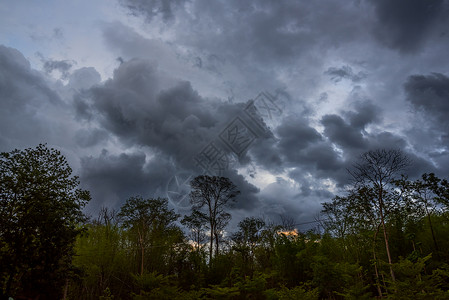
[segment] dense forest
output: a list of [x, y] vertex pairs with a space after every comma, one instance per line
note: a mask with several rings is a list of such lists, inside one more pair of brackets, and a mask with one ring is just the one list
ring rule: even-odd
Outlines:
[[90, 198], [89, 192], [79, 188], [78, 178], [74, 176], [64, 157], [56, 150], [40, 145], [34, 149], [18, 150], [1, 154], [0, 215], [0, 285], [2, 298], [25, 299], [370, 299], [377, 298], [400, 299], [449, 299], [449, 183], [431, 172], [411, 181], [405, 174], [411, 163], [400, 150], [375, 150], [364, 153], [349, 171], [352, 180], [345, 192], [324, 203], [316, 222], [320, 229], [305, 231], [293, 219], [285, 218], [279, 224], [258, 216], [249, 216], [239, 222], [238, 227], [232, 233], [227, 226], [231, 218], [231, 209], [239, 194], [238, 188], [229, 179], [222, 177], [198, 176], [191, 181], [191, 213], [183, 216], [176, 213], [165, 198], [149, 199], [139, 196], [128, 198], [118, 211], [104, 207], [96, 217], [86, 218], [81, 211]]

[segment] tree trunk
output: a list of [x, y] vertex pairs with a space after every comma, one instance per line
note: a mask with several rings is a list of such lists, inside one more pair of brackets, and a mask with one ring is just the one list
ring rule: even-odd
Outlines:
[[388, 260], [390, 270], [390, 274], [393, 282], [395, 281], [395, 275], [392, 266], [392, 261], [389, 246], [387, 233], [385, 223], [383, 211], [383, 202], [381, 192], [380, 190], [379, 200], [380, 204], [379, 209], [380, 207], [380, 214], [382, 227], [384, 236], [385, 244]]
[[141, 276], [143, 275], [144, 271], [144, 243], [142, 234], [138, 230], [140, 244], [141, 250], [141, 265], [140, 272]]
[[70, 280], [66, 279], [65, 288], [64, 286], [63, 300], [66, 300], [67, 299], [67, 295], [68, 289], [69, 281]]
[[210, 232], [210, 239], [209, 256], [209, 265], [211, 265], [212, 259], [213, 248], [214, 234], [215, 229], [214, 226], [213, 222], [211, 222], [210, 225], [211, 225]]
[[218, 256], [219, 248], [219, 235], [216, 231], [215, 234], [215, 249], [216, 247], [215, 252], [216, 257]]
[[436, 253], [436, 257], [439, 261], [439, 250], [438, 246], [434, 232], [433, 227], [431, 220], [431, 217], [429, 213], [427, 208], [427, 204], [425, 204], [425, 208], [428, 219], [430, 229], [433, 241], [435, 246]]
[[201, 233], [199, 229], [198, 230], [196, 234], [196, 241], [197, 245], [196, 246], [198, 254], [200, 250], [200, 244], [201, 240], [200, 235]]
[[376, 242], [377, 236], [379, 229], [380, 226], [377, 226], [377, 229], [374, 235], [373, 244], [373, 252], [374, 264], [376, 279], [376, 284], [379, 296], [381, 298], [383, 297], [381, 288], [380, 283], [379, 275], [377, 266], [376, 247]]
[[144, 271], [144, 248], [142, 244], [141, 249], [141, 273], [140, 271], [141, 275], [143, 275]]
[[17, 274], [13, 271], [10, 271], [9, 273], [9, 277], [6, 284], [5, 294], [2, 295], [2, 299], [8, 299], [9, 294], [11, 290], [11, 287], [14, 277]]

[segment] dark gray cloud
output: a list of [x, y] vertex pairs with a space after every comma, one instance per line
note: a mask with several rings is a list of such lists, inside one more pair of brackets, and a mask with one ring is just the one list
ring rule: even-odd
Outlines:
[[[278, 176], [274, 182], [265, 187], [260, 196], [263, 207], [263, 214], [266, 219], [276, 222], [280, 222], [282, 217], [286, 217], [292, 219], [297, 223], [313, 221], [315, 216], [321, 209], [320, 200], [324, 198], [331, 198], [332, 194], [328, 192], [324, 192], [310, 188], [313, 184], [305, 179], [301, 181], [302, 185], [299, 189], [293, 186], [292, 183]], [[305, 227], [299, 227], [299, 230], [303, 230]]]
[[372, 134], [368, 136], [369, 140], [369, 144], [368, 148], [363, 150], [367, 151], [371, 149], [391, 149], [391, 148], [404, 150], [407, 146], [407, 142], [403, 137], [388, 131], [380, 131], [382, 132]]
[[267, 139], [257, 143], [251, 151], [251, 156], [257, 165], [262, 166], [275, 174], [280, 174], [291, 168], [299, 168], [305, 172], [310, 172], [317, 175], [320, 178], [333, 178], [332, 173], [340, 169], [342, 165], [336, 152], [332, 147], [316, 129], [311, 126], [310, 121], [302, 117], [295, 117], [291, 116], [283, 119], [282, 123], [275, 130], [276, 139]]
[[[81, 159], [81, 179], [83, 183], [83, 187], [92, 191], [92, 196], [94, 200], [89, 207], [89, 210], [95, 212], [102, 206], [108, 206], [118, 209], [125, 201], [129, 197], [135, 195], [141, 195], [145, 197], [170, 197], [168, 184], [174, 175], [184, 172], [187, 174], [191, 173], [191, 178], [201, 174], [192, 172], [192, 170], [183, 170], [166, 155], [160, 154], [155, 157], [149, 157], [142, 152], [124, 153], [117, 155], [110, 154], [104, 149], [101, 154], [97, 157], [88, 156]], [[227, 170], [224, 175], [230, 179], [241, 193], [238, 197], [233, 209], [244, 211], [259, 211], [261, 204], [258, 197], [259, 189], [253, 185], [247, 182], [245, 178], [234, 170]], [[171, 203], [175, 209], [180, 209], [180, 212], [186, 212], [175, 203]]]
[[321, 123], [324, 127], [324, 134], [329, 140], [340, 148], [343, 152], [345, 157], [350, 157], [359, 152], [377, 148], [389, 148], [393, 147], [404, 148], [406, 145], [405, 141], [400, 137], [387, 131], [378, 131], [368, 132], [367, 129], [370, 125], [378, 124], [382, 119], [382, 110], [370, 101], [358, 101], [352, 104], [354, 110], [342, 111], [341, 114], [324, 115], [321, 120]]
[[[289, 177], [301, 185], [302, 197], [312, 197], [311, 191], [322, 191], [321, 195], [326, 195], [326, 189], [313, 186], [318, 182], [328, 179], [333, 180], [339, 188], [349, 183], [349, 177], [346, 171], [363, 152], [378, 148], [387, 149], [395, 148], [402, 149], [407, 152], [408, 145], [405, 139], [399, 135], [383, 130], [367, 130], [373, 125], [379, 124], [382, 120], [382, 110], [370, 101], [359, 101], [352, 104], [353, 110], [343, 111], [339, 114], [325, 115], [321, 118], [321, 123], [324, 127], [323, 134], [319, 133], [312, 125], [308, 118], [296, 116], [284, 118], [282, 123], [276, 129], [276, 139], [262, 141], [256, 144], [254, 149], [251, 149], [251, 157], [258, 166], [262, 166], [274, 174], [281, 174], [287, 170]], [[421, 158], [411, 154], [422, 167], [416, 169], [423, 170], [425, 165], [431, 170], [430, 164]], [[311, 180], [308, 176], [312, 176], [315, 180]]]
[[[359, 29], [352, 23], [358, 19], [353, 2], [342, 3], [335, 1], [328, 1], [323, 5], [313, 2], [233, 1], [220, 2], [194, 1], [192, 5], [192, 12], [195, 18], [207, 19], [200, 23], [193, 21], [189, 22], [193, 30], [200, 30], [204, 34], [197, 36], [191, 36], [189, 45], [206, 48], [219, 57], [226, 59], [241, 57], [245, 59], [256, 60], [264, 64], [274, 62], [289, 62], [291, 58], [295, 57], [311, 47], [330, 47], [337, 46], [342, 42], [347, 41], [358, 35]], [[321, 12], [320, 17], [316, 18], [317, 11]], [[334, 18], [338, 15], [346, 18]]]
[[284, 165], [283, 160], [281, 156], [281, 153], [277, 150], [277, 146], [278, 140], [272, 138], [267, 139], [258, 139], [250, 150], [251, 156], [255, 163], [262, 166], [266, 169], [275, 174], [283, 173], [284, 169]]
[[76, 61], [72, 60], [55, 60], [47, 58], [45, 58], [43, 54], [37, 51], [35, 55], [39, 58], [42, 63], [42, 67], [44, 72], [48, 75], [53, 73], [53, 71], [58, 71], [60, 75], [61, 79], [67, 79], [70, 73], [70, 69], [75, 65], [76, 65]]
[[353, 103], [354, 111], [343, 112], [347, 117], [351, 125], [357, 128], [364, 130], [366, 126], [372, 123], [379, 123], [382, 119], [382, 109], [374, 104], [370, 101], [358, 101]]
[[[330, 144], [323, 141], [300, 151], [295, 154], [295, 165], [299, 165], [298, 169], [307, 171], [315, 177], [317, 178], [330, 179], [334, 179], [339, 183], [340, 172], [345, 169], [343, 162], [340, 158], [338, 153]], [[296, 149], [290, 149], [289, 152], [294, 152]]]
[[[162, 89], [159, 82], [161, 74], [149, 62], [141, 60], [132, 60], [121, 64], [114, 74], [113, 78], [109, 80], [103, 85], [91, 88], [88, 94], [90, 99], [77, 99], [77, 110], [81, 116], [89, 117], [93, 115], [104, 128], [118, 136], [125, 143], [129, 145], [137, 144], [148, 147], [174, 157], [178, 161], [195, 153], [198, 148], [214, 138], [217, 133], [216, 127], [227, 115], [213, 115], [220, 103], [211, 103], [199, 96], [192, 88], [188, 82], [176, 82], [172, 88]], [[231, 119], [231, 114], [227, 119]]]
[[356, 102], [353, 106], [355, 110], [349, 111], [343, 111], [341, 115], [336, 114], [323, 116], [321, 122], [324, 127], [324, 136], [328, 138], [330, 142], [334, 143], [341, 150], [339, 164], [335, 164], [337, 171], [332, 173], [328, 171], [324, 173], [331, 177], [341, 186], [347, 183], [349, 178], [343, 169], [349, 168], [363, 152], [375, 149], [401, 149], [411, 159], [413, 167], [406, 171], [412, 177], [419, 176], [420, 173], [429, 172], [435, 169], [431, 162], [410, 151], [410, 145], [404, 136], [384, 130], [367, 130], [368, 126], [378, 124], [382, 121], [381, 114], [382, 110], [368, 101]]
[[49, 74], [56, 70], [60, 72], [63, 79], [67, 78], [69, 74], [69, 71], [75, 63], [76, 62], [65, 60], [47, 60], [43, 62], [43, 68], [46, 73]]
[[80, 120], [90, 121], [93, 117], [93, 111], [90, 104], [88, 99], [89, 95], [88, 93], [82, 91], [82, 92], [75, 94], [73, 98], [73, 105], [75, 117], [75, 119]]
[[179, 6], [188, 1], [184, 0], [151, 0], [147, 1], [131, 0], [121, 0], [121, 3], [130, 10], [132, 14], [137, 15], [137, 16], [142, 15], [150, 22], [154, 17], [161, 15], [164, 21], [170, 21], [174, 16], [173, 11]]
[[[2, 106], [10, 102], [12, 108], [32, 106], [34, 102], [21, 95], [29, 89], [39, 97], [34, 104], [38, 110], [47, 103], [59, 105], [75, 112], [80, 126], [72, 131], [73, 143], [82, 149], [97, 149], [117, 138], [121, 145], [129, 149], [125, 154], [121, 151], [109, 152], [105, 150], [98, 156], [81, 156], [80, 173], [84, 187], [92, 191], [94, 199], [89, 209], [94, 213], [102, 204], [117, 208], [129, 197], [138, 194], [145, 196], [167, 196], [167, 182], [178, 172], [189, 172], [197, 175], [193, 158], [208, 142], [217, 139], [219, 134], [234, 117], [241, 113], [246, 103], [232, 103], [201, 97], [189, 82], [170, 78], [149, 60], [135, 59], [123, 62], [115, 71], [113, 77], [102, 83], [98, 72], [92, 68], [84, 68], [71, 72], [67, 88], [76, 89], [71, 106], [65, 106], [59, 97], [37, 72], [32, 70], [21, 54], [11, 49], [1, 48], [4, 58], [2, 62], [9, 74], [16, 74], [15, 80], [1, 83], [16, 91], [9, 93], [7, 88], [2, 88]], [[396, 148], [405, 149], [409, 146], [403, 137], [388, 131], [369, 131], [369, 126], [382, 123], [382, 110], [370, 101], [357, 101], [352, 104], [353, 109], [323, 116], [321, 120], [324, 129], [322, 134], [312, 124], [312, 110], [306, 109], [299, 115], [286, 113], [280, 120], [280, 124], [274, 130], [274, 137], [258, 138], [246, 156], [241, 158], [240, 167], [252, 164], [275, 174], [285, 174], [294, 182], [288, 182], [280, 179], [262, 191], [233, 169], [228, 170], [226, 174], [242, 192], [234, 210], [242, 215], [253, 214], [268, 214], [272, 217], [288, 212], [303, 220], [308, 220], [311, 211], [319, 210], [319, 202], [332, 197], [325, 183], [328, 178], [342, 188], [348, 181], [347, 168], [361, 152], [376, 148]], [[427, 77], [411, 77], [405, 86], [410, 102], [425, 113], [444, 110], [444, 97], [447, 78], [440, 74]], [[422, 171], [437, 170], [426, 159], [411, 153], [416, 165], [413, 176]], [[433, 157], [440, 163], [447, 159], [443, 152]], [[435, 96], [427, 102], [420, 101], [422, 94], [428, 97], [429, 91]], [[35, 128], [47, 129], [49, 125], [36, 120]], [[37, 134], [38, 139], [43, 139], [43, 134]], [[439, 121], [443, 115], [435, 114]], [[3, 134], [0, 141], [9, 137]], [[34, 124], [29, 119], [26, 124]]]
[[295, 162], [295, 154], [302, 150], [307, 148], [309, 145], [314, 144], [318, 142], [322, 139], [321, 135], [312, 127], [304, 120], [297, 118], [290, 117], [285, 119], [282, 125], [277, 128], [276, 132], [280, 139], [279, 144], [279, 148], [286, 154], [288, 159]]
[[260, 189], [255, 186], [247, 182], [243, 175], [237, 174], [236, 170], [229, 170], [223, 175], [230, 179], [237, 187], [240, 192], [239, 196], [237, 197], [236, 202], [234, 206], [234, 209], [246, 211], [260, 211], [261, 205], [260, 199], [258, 198]]
[[100, 144], [102, 144], [109, 139], [109, 134], [107, 131], [95, 128], [93, 129], [87, 129], [83, 128], [79, 130], [78, 130], [75, 135], [75, 140], [77, 144], [81, 147], [85, 148], [94, 146]]
[[339, 145], [346, 148], [362, 148], [366, 147], [366, 143], [362, 134], [360, 128], [354, 127], [347, 123], [343, 119], [343, 118], [337, 115], [325, 115], [320, 122], [324, 125], [325, 129], [324, 133], [331, 141]]
[[360, 71], [358, 73], [354, 73], [354, 72], [350, 66], [343, 66], [339, 68], [335, 67], [331, 67], [324, 73], [330, 76], [334, 82], [338, 82], [342, 80], [343, 79], [348, 79], [352, 81], [353, 82], [358, 82], [367, 77], [367, 76], [364, 72]]
[[109, 154], [105, 149], [99, 157], [85, 157], [81, 159], [81, 167], [82, 171], [80, 175], [84, 188], [90, 190], [94, 201], [91, 205], [91, 209], [94, 211], [102, 206], [107, 206], [116, 208], [128, 198], [131, 196], [138, 195], [148, 196], [148, 191], [147, 187], [150, 182], [150, 177], [145, 169], [145, 154], [140, 153], [113, 155]]
[[[94, 197], [99, 197], [99, 202], [112, 197], [117, 205], [124, 202], [126, 194], [133, 190], [137, 193], [145, 192], [152, 195], [167, 196], [165, 188], [171, 177], [178, 172], [186, 172], [199, 175], [198, 170], [194, 166], [195, 162], [194, 157], [210, 142], [218, 139], [219, 134], [244, 108], [244, 104], [233, 104], [202, 98], [187, 81], [170, 81], [170, 86], [165, 88], [161, 80], [164, 76], [155, 66], [144, 60], [134, 59], [123, 63], [115, 70], [114, 76], [103, 84], [99, 84], [77, 94], [74, 99], [74, 107], [80, 120], [99, 125], [101, 129], [84, 129], [77, 132], [77, 141], [80, 146], [90, 147], [102, 142], [108, 138], [107, 132], [114, 135], [126, 146], [145, 149], [156, 156], [149, 155], [145, 166], [145, 156], [134, 154], [115, 156], [105, 153], [97, 158], [82, 158], [82, 179], [88, 182], [95, 182], [91, 187], [97, 190]], [[259, 206], [257, 196], [259, 189], [248, 183], [242, 175], [238, 175], [235, 170], [229, 169], [226, 174], [238, 187], [241, 192], [236, 209], [250, 210]], [[120, 182], [122, 176], [128, 176], [128, 167], [136, 170], [136, 182], [125, 188], [130, 181]], [[107, 192], [101, 188], [112, 184], [118, 188]], [[120, 176], [120, 168], [125, 168]], [[110, 165], [114, 169], [108, 169]]]
[[[185, 10], [180, 9], [176, 16], [176, 22], [171, 22], [170, 31], [176, 34], [176, 44], [190, 52], [192, 65], [201, 66], [202, 69], [209, 70], [220, 76], [225, 76], [235, 72], [241, 73], [246, 86], [269, 86], [275, 88], [281, 86], [270, 71], [282, 65], [301, 64], [308, 70], [312, 64], [316, 73], [322, 72], [319, 68], [322, 62], [319, 57], [329, 51], [361, 38], [366, 39], [366, 32], [359, 24], [364, 22], [358, 1], [349, 1], [345, 2], [330, 0], [324, 2], [304, 1], [289, 1], [285, 2], [273, 1], [240, 1], [236, 0], [221, 2], [199, 1], [189, 1], [186, 5], [182, 3], [176, 7], [189, 7]], [[126, 1], [125, 4], [132, 4], [131, 12], [138, 10], [141, 15], [154, 16], [154, 12], [160, 10], [160, 6], [153, 2], [147, 6], [135, 6], [133, 1]], [[231, 80], [238, 87], [243, 83]], [[147, 18], [151, 23], [153, 18]], [[122, 47], [117, 43], [117, 47]]]
[[371, 1], [375, 7], [377, 19], [375, 33], [379, 40], [389, 47], [400, 50], [401, 52], [408, 53], [417, 51], [427, 40], [431, 31], [438, 22], [440, 17], [447, 16], [447, 1], [439, 0], [432, 1], [420, 0], [400, 0], [396, 1], [382, 0]]
[[[275, 174], [281, 174], [289, 169], [297, 170], [301, 173], [313, 174], [318, 179], [325, 179], [329, 178], [341, 182], [339, 172], [344, 169], [344, 162], [340, 159], [339, 155], [327, 140], [316, 129], [312, 127], [309, 120], [303, 117], [294, 116], [284, 118], [282, 122], [276, 129], [276, 140], [269, 139], [257, 144], [254, 150], [251, 150], [251, 155], [257, 165], [262, 166], [269, 170]], [[309, 188], [310, 182], [306, 181], [303, 176], [292, 176], [296, 171], [289, 171], [289, 175], [299, 183], [302, 184], [305, 189]]]
[[48, 127], [51, 120], [42, 119], [43, 110], [50, 115], [51, 113], [50, 108], [59, 109], [62, 105], [62, 101], [58, 95], [49, 85], [41, 74], [31, 68], [29, 63], [21, 53], [15, 49], [10, 48], [0, 45], [0, 128], [2, 128], [0, 135], [4, 144], [0, 146], [4, 150], [8, 149], [12, 144], [16, 147], [28, 146], [51, 141], [52, 133], [48, 131]]
[[434, 165], [439, 168], [441, 173], [449, 174], [449, 168], [447, 167], [449, 143], [449, 121], [447, 117], [449, 113], [449, 77], [440, 73], [434, 73], [429, 75], [413, 75], [408, 78], [404, 85], [404, 89], [406, 94], [406, 99], [410, 105], [417, 121], [407, 132], [409, 136], [409, 140], [415, 143], [416, 149], [427, 152]]
[[406, 151], [405, 153], [410, 160], [410, 164], [404, 172], [404, 174], [408, 175], [410, 179], [416, 179], [421, 178], [421, 175], [425, 173], [432, 173], [441, 174], [437, 176], [442, 176], [442, 178], [447, 178], [449, 174], [449, 169], [447, 169], [447, 165], [445, 166], [441, 166], [434, 164], [426, 158], [424, 158], [410, 151]]
[[404, 86], [407, 97], [407, 101], [409, 101], [415, 109], [426, 114], [427, 117], [432, 119], [437, 122], [439, 126], [443, 125], [447, 128], [449, 128], [449, 121], [448, 117], [449, 113], [449, 77], [439, 73], [435, 73], [430, 75], [414, 75], [409, 77]]
[[[33, 101], [32, 93], [34, 92], [44, 97], [48, 101], [55, 103], [59, 102], [59, 98], [55, 92], [51, 89], [39, 73], [31, 69], [30, 64], [20, 52], [15, 49], [0, 45], [0, 55], [1, 70], [3, 74], [2, 79], [2, 102], [6, 101], [10, 102], [14, 101], [19, 106], [18, 109], [23, 108], [22, 105], [26, 104]], [[20, 93], [20, 84], [35, 89], [32, 91], [26, 90]], [[40, 99], [37, 95], [34, 99]], [[15, 94], [19, 92], [19, 96]]]
[[[95, 31], [89, 32], [86, 40], [80, 39], [67, 27], [55, 23], [43, 30], [31, 29], [45, 56], [42, 71], [33, 70], [22, 54], [10, 48], [0, 48], [0, 124], [4, 129], [0, 134], [0, 144], [4, 148], [30, 146], [47, 141], [71, 151], [83, 182], [93, 192], [92, 210], [104, 204], [117, 207], [131, 195], [166, 196], [167, 183], [177, 173], [200, 174], [193, 158], [210, 142], [220, 142], [219, 134], [243, 109], [248, 101], [263, 91], [282, 92], [289, 100], [278, 115], [264, 120], [272, 129], [273, 136], [259, 137], [226, 173], [238, 186], [242, 193], [234, 210], [239, 216], [289, 213], [306, 221], [320, 209], [320, 202], [328, 200], [349, 181], [346, 170], [362, 152], [378, 148], [400, 148], [416, 162], [409, 174], [432, 170], [447, 175], [449, 163], [447, 105], [447, 50], [448, 1], [343, 1], [335, 0], [313, 1], [221, 1], [195, 0], [151, 1], [119, 0], [125, 10], [147, 21], [142, 27], [125, 16], [109, 18], [99, 25], [100, 33], [94, 37], [105, 44], [85, 50]], [[68, 54], [78, 53], [76, 60], [81, 66], [78, 70]], [[93, 68], [88, 66], [93, 57], [102, 57]], [[60, 73], [65, 80], [53, 80]], [[58, 59], [50, 58], [49, 53], [58, 55]], [[407, 77], [411, 74], [432, 74]]]

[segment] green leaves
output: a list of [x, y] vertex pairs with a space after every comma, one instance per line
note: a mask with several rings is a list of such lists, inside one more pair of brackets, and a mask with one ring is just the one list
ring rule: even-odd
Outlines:
[[151, 199], [144, 199], [139, 196], [129, 198], [122, 207], [118, 215], [121, 219], [124, 226], [128, 228], [143, 227], [145, 226], [163, 228], [168, 226], [179, 218], [179, 215], [174, 212], [173, 210], [168, 208], [168, 200], [163, 198]]
[[76, 225], [86, 220], [81, 210], [90, 199], [90, 192], [78, 188], [79, 182], [77, 177], [72, 175], [72, 171], [65, 158], [59, 151], [41, 144], [34, 148], [19, 150], [0, 154], [0, 246], [0, 264], [5, 267], [1, 269], [3, 293], [19, 292], [25, 290], [40, 292], [50, 289], [50, 294], [56, 295], [60, 292], [56, 287], [67, 275], [67, 271], [70, 267], [73, 244], [77, 235], [81, 231]]
[[140, 273], [142, 276], [145, 270], [156, 270], [161, 271], [165, 269], [167, 260], [171, 257], [169, 254], [177, 243], [183, 242], [183, 235], [180, 229], [173, 223], [180, 217], [173, 210], [168, 208], [168, 200], [164, 198], [150, 199], [145, 199], [139, 196], [129, 198], [121, 208], [118, 216], [129, 235], [130, 242], [137, 248], [134, 252], [140, 261]]

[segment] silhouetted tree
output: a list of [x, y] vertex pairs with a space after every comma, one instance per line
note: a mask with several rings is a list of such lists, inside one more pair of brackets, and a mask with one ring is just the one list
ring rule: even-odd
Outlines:
[[358, 162], [353, 165], [353, 169], [349, 171], [354, 181], [356, 189], [364, 188], [365, 189], [371, 189], [373, 193], [372, 195], [373, 203], [376, 207], [379, 216], [384, 238], [386, 251], [392, 280], [394, 281], [395, 277], [392, 265], [392, 260], [390, 250], [388, 235], [385, 224], [385, 219], [386, 215], [395, 203], [394, 193], [390, 192], [390, 188], [393, 183], [410, 164], [410, 161], [404, 153], [400, 150], [396, 150], [376, 149], [378, 150], [369, 151], [362, 154]]
[[207, 215], [202, 212], [198, 210], [193, 210], [191, 214], [186, 216], [181, 220], [181, 224], [187, 227], [191, 231], [190, 235], [198, 252], [200, 250], [202, 243], [206, 240], [206, 236], [205, 231], [208, 227], [206, 225], [208, 221]]
[[421, 215], [426, 217], [428, 222], [437, 258], [439, 256], [440, 252], [433, 225], [431, 215], [434, 214], [443, 207], [448, 207], [449, 201], [449, 184], [447, 180], [438, 178], [432, 173], [428, 174], [424, 173], [421, 178], [414, 181], [410, 181], [404, 178], [395, 181], [396, 186], [400, 188], [403, 196], [408, 205], [412, 206], [415, 215]]
[[[118, 215], [121, 219], [125, 228], [129, 229], [131, 234], [136, 237], [137, 244], [140, 250], [140, 274], [143, 276], [145, 264], [145, 253], [147, 248], [156, 247], [161, 248], [162, 244], [156, 244], [156, 241], [168, 240], [168, 235], [174, 231], [178, 231], [178, 228], [175, 228], [174, 223], [179, 217], [173, 210], [168, 208], [168, 200], [164, 198], [150, 199], [143, 199], [141, 196], [129, 198], [123, 206], [122, 206]], [[153, 261], [156, 262], [156, 257], [153, 257]]]
[[199, 209], [204, 208], [208, 219], [210, 232], [210, 240], [209, 257], [211, 262], [214, 242], [215, 241], [216, 256], [218, 254], [219, 244], [219, 235], [229, 221], [230, 216], [226, 211], [227, 208], [231, 206], [239, 192], [236, 187], [229, 179], [224, 177], [202, 175], [194, 178], [190, 183], [192, 190], [190, 193], [190, 200], [195, 209]]
[[0, 286], [3, 297], [19, 295], [26, 292], [26, 296], [55, 299], [62, 297], [62, 288], [70, 271], [74, 244], [76, 237], [81, 231], [80, 222], [86, 220], [81, 209], [90, 199], [89, 192], [78, 188], [79, 182], [77, 177], [72, 175], [72, 171], [65, 158], [59, 151], [41, 144], [35, 148], [14, 151], [0, 154]]

